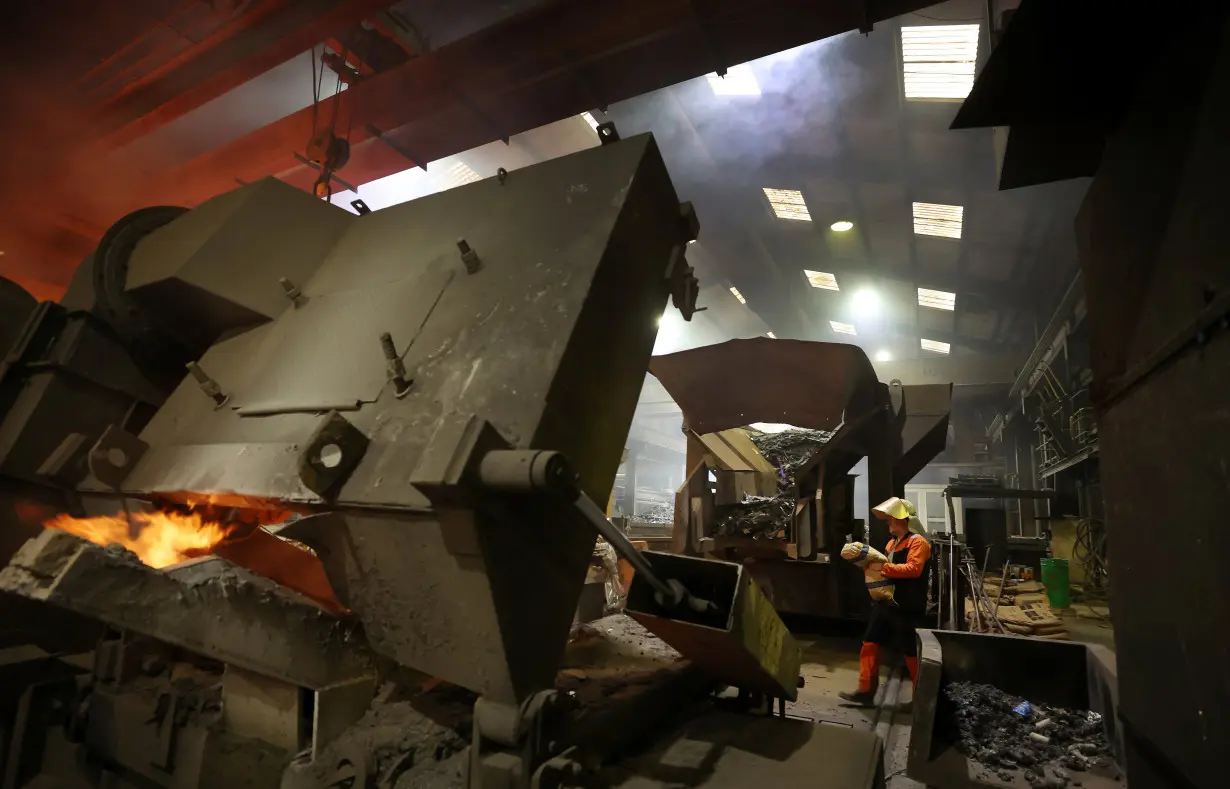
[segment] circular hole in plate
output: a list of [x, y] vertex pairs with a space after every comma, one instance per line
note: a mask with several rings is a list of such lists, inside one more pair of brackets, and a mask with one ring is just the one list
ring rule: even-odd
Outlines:
[[106, 450], [106, 459], [109, 464], [117, 468], [121, 468], [127, 465], [128, 459], [126, 454], [120, 447], [112, 447]]
[[319, 450], [318, 457], [320, 463], [326, 468], [335, 468], [342, 462], [342, 450], [338, 445], [331, 443], [325, 445]]

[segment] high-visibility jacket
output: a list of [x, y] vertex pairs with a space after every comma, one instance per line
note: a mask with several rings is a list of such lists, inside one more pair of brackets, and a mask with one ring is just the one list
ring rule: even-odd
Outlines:
[[907, 612], [921, 614], [926, 612], [928, 575], [931, 546], [928, 540], [922, 535], [913, 532], [909, 532], [900, 538], [891, 538], [885, 550], [888, 561], [880, 569], [885, 578], [893, 579], [895, 587], [894, 598], [898, 606]]

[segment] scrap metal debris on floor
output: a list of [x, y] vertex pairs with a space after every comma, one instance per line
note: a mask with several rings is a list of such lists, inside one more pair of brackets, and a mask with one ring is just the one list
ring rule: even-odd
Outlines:
[[968, 682], [955, 682], [945, 688], [945, 697], [952, 703], [959, 736], [957, 749], [1006, 781], [1013, 780], [1015, 770], [1025, 770], [1024, 778], [1032, 789], [1060, 789], [1081, 784], [1080, 773], [1095, 771], [1100, 775], [1114, 777], [1118, 774], [1100, 717], [1097, 713], [1029, 703], [990, 685]]
[[673, 505], [661, 504], [655, 504], [634, 519], [634, 520], [645, 523], [662, 524], [673, 524], [675, 513]]

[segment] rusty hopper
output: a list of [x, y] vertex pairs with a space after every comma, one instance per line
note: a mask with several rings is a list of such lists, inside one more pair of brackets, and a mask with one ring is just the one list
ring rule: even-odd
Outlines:
[[206, 494], [235, 506], [275, 500], [326, 513], [297, 535], [319, 552], [341, 601], [355, 614], [376, 654], [512, 704], [553, 682], [594, 543], [594, 533], [533, 498], [513, 505], [473, 482], [468, 464], [489, 450], [555, 450], [567, 456], [585, 495], [606, 501], [664, 307], [670, 297], [690, 316], [696, 285], [682, 254], [698, 229], [689, 207], [680, 204], [652, 136], [644, 134], [365, 215], [354, 215], [270, 178], [217, 197], [117, 246], [106, 238], [95, 259], [123, 258], [124, 297], [165, 324], [208, 339], [207, 349], [138, 437], [113, 426], [93, 449], [86, 489], [95, 495], [173, 500]]
[[[685, 554], [714, 556], [731, 560], [756, 559], [748, 568], [779, 611], [834, 617], [861, 616], [866, 610], [866, 593], [858, 586], [859, 575], [837, 556], [847, 535], [861, 531], [853, 519], [853, 479], [848, 472], [863, 457], [868, 458], [868, 506], [904, 492], [904, 485], [945, 446], [952, 385], [903, 386], [898, 382], [880, 383], [863, 350], [853, 345], [758, 338], [737, 340], [654, 358], [649, 368], [680, 407], [688, 435], [688, 478], [676, 496], [674, 551]], [[736, 466], [719, 451], [731, 443], [719, 437], [754, 422], [786, 423], [797, 427], [832, 432], [831, 436], [795, 474], [795, 511], [787, 536], [777, 540], [715, 536], [714, 512], [719, 497], [746, 492], [763, 493], [755, 462]], [[868, 525], [873, 543], [887, 541], [886, 527], [878, 521]], [[707, 481], [712, 469], [719, 478], [716, 498]]]

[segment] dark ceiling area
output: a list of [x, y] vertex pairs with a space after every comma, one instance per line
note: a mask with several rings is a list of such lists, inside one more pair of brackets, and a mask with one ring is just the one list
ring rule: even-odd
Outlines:
[[[986, 60], [990, 39], [984, 3], [973, 0], [817, 4], [791, 1], [626, 2], [609, 6], [578, 2], [382, 2], [370, 0], [141, 0], [116, 9], [66, 0], [17, 7], [6, 30], [5, 63], [5, 103], [22, 122], [5, 125], [5, 172], [0, 188], [0, 270], [42, 298], [59, 298], [76, 267], [110, 224], [129, 211], [153, 204], [191, 205], [269, 174], [308, 190], [320, 174], [307, 145], [326, 123], [350, 144], [349, 160], [329, 181], [337, 192], [414, 168], [587, 111], [629, 133], [654, 132], [682, 197], [696, 204], [703, 231], [691, 254], [708, 287], [709, 319], [729, 337], [771, 332], [776, 337], [855, 342], [878, 355], [909, 359], [934, 353], [919, 346], [926, 339], [953, 354], [1022, 354], [1076, 270], [1070, 221], [1085, 186], [1068, 182], [1019, 192], [997, 192], [996, 132], [983, 129], [949, 131], [960, 101], [906, 99], [902, 71], [902, 26], [976, 25], [978, 65]], [[959, 239], [918, 234], [911, 215], [914, 202], [961, 208]], [[764, 189], [797, 191], [811, 220], [776, 218]], [[919, 305], [918, 288], [941, 292], [951, 309]], [[833, 276], [838, 290], [810, 286], [804, 271]]]

